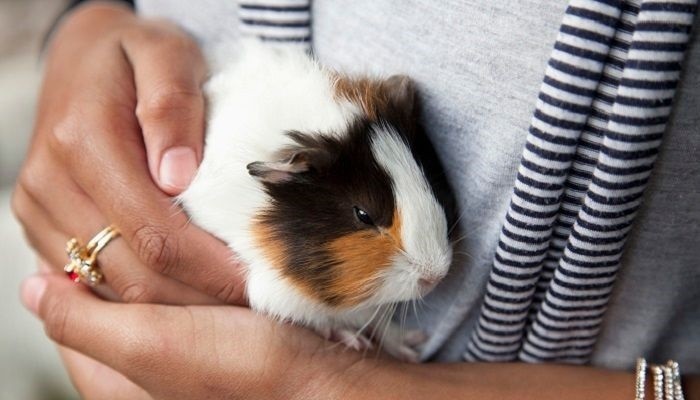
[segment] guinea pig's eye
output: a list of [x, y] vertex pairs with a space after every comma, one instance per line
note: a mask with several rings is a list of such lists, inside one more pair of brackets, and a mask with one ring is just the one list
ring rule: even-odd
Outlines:
[[355, 215], [359, 221], [365, 224], [374, 226], [374, 223], [372, 219], [367, 212], [361, 209], [356, 206], [353, 207], [353, 208]]

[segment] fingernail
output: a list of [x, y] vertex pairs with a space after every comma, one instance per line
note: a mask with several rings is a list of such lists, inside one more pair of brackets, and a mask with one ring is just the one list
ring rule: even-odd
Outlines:
[[43, 277], [39, 275], [34, 275], [24, 280], [21, 286], [20, 295], [22, 302], [26, 308], [36, 315], [38, 314], [39, 305], [47, 286], [47, 280]]
[[181, 146], [171, 148], [164, 152], [160, 165], [159, 176], [161, 186], [180, 190], [186, 189], [189, 184], [195, 175], [197, 168], [197, 159], [195, 151], [188, 147]]

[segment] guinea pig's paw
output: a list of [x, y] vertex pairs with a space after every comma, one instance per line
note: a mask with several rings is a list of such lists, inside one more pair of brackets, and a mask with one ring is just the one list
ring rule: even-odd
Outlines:
[[403, 334], [403, 341], [405, 345], [412, 347], [417, 347], [422, 345], [426, 342], [428, 338], [427, 334], [424, 331], [417, 329], [413, 330], [409, 330]]
[[412, 363], [418, 363], [420, 360], [420, 352], [415, 347], [409, 346], [402, 342], [387, 342], [383, 344], [383, 349], [384, 351], [400, 361]]
[[363, 333], [354, 331], [347, 329], [331, 329], [329, 339], [343, 344], [347, 347], [358, 351], [369, 350], [373, 350], [373, 342]]
[[387, 335], [383, 344], [383, 349], [388, 353], [399, 360], [406, 362], [416, 363], [420, 362], [420, 347], [427, 341], [428, 337], [422, 330], [412, 330], [404, 331], [392, 323], [387, 331]]
[[397, 358], [401, 361], [411, 363], [420, 363], [420, 352], [414, 348], [404, 345], [399, 347], [399, 354]]

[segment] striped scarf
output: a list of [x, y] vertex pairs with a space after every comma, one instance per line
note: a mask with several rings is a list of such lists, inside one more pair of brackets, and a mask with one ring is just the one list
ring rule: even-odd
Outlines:
[[501, 233], [478, 322], [465, 354], [466, 360], [587, 363], [596, 341], [619, 267], [624, 246], [654, 164], [671, 110], [671, 106], [698, 0], [571, 0], [565, 15], [547, 67], [528, 134], [511, 201]]
[[238, 10], [241, 30], [242, 35], [256, 37], [274, 46], [298, 47], [307, 51], [311, 51], [310, 4], [310, 0], [242, 0], [239, 4]]
[[[497, 246], [479, 318], [464, 356], [466, 360], [587, 363], [594, 347], [613, 287], [625, 243], [655, 161], [670, 112], [698, 0], [571, 0], [565, 14], [545, 74], [529, 129], [510, 204]], [[239, 7], [242, 32], [276, 45], [298, 46], [310, 51], [311, 36], [309, 0], [244, 0]]]

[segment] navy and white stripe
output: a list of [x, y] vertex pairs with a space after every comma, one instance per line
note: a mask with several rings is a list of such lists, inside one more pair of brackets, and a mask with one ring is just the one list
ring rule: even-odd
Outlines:
[[610, 113], [617, 91], [630, 44], [640, 5], [629, 2], [622, 4], [622, 13], [619, 21], [609, 21], [618, 27], [607, 57], [602, 54], [595, 54], [596, 58], [602, 62], [606, 62], [597, 92], [592, 104], [592, 109], [580, 138], [573, 164], [568, 172], [562, 203], [552, 236], [548, 253], [544, 261], [543, 270], [538, 282], [530, 313], [533, 318], [543, 299], [562, 255], [590, 182], [595, 168], [602, 139], [608, 123]]
[[496, 361], [508, 361], [516, 358], [522, 345], [528, 315], [537, 283], [550, 245], [554, 224], [560, 209], [566, 180], [574, 159], [581, 134], [592, 109], [592, 105], [616, 30], [615, 26], [622, 10], [619, 1], [572, 0], [566, 11], [545, 75], [529, 130], [510, 205], [500, 237], [479, 320], [471, 339], [466, 357], [473, 360]]
[[627, 57], [602, 142], [592, 178], [563, 253], [541, 306], [529, 331], [519, 357], [525, 361], [552, 361], [578, 363], [587, 362], [598, 334], [620, 262], [625, 242], [653, 167], [671, 111], [671, 103], [680, 75], [684, 44], [688, 42], [697, 0], [656, 1], [642, 0]]
[[297, 46], [310, 51], [311, 43], [311, 29], [310, 25], [311, 13], [309, 0], [242, 0], [238, 7], [241, 33], [245, 35], [257, 37], [274, 45], [287, 46]]
[[505, 361], [520, 359], [526, 361], [586, 362], [593, 348], [614, 282], [625, 241], [655, 160], [668, 116], [696, 6], [697, 0], [652, 1], [572, 0], [566, 12], [541, 88], [509, 209], [499, 242], [481, 314], [465, 355], [468, 360]]

